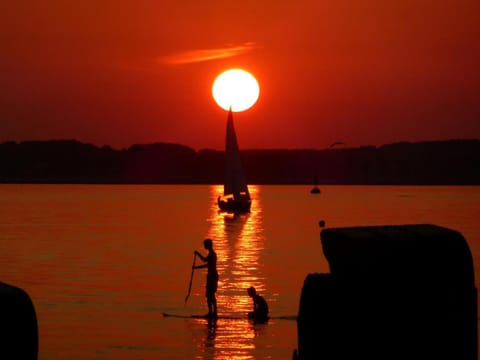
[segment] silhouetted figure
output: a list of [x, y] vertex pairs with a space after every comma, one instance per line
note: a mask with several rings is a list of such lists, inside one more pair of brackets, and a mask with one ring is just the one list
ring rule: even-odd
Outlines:
[[217, 317], [217, 304], [215, 294], [217, 290], [218, 286], [218, 280], [219, 278], [216, 266], [217, 262], [217, 256], [213, 248], [213, 244], [211, 239], [207, 239], [203, 241], [204, 245], [204, 248], [208, 251], [208, 255], [205, 257], [197, 251], [193, 252], [206, 264], [196, 266], [192, 266], [193, 269], [207, 268], [206, 287], [206, 296], [208, 308], [208, 318]]
[[268, 305], [264, 298], [257, 293], [255, 287], [251, 287], [247, 289], [248, 294], [253, 300], [253, 312], [248, 312], [248, 318], [254, 320], [258, 322], [266, 322], [269, 318], [268, 314], [269, 310]]
[[11, 359], [34, 360], [38, 359], [38, 330], [36, 314], [33, 304], [28, 294], [22, 289], [0, 282], [0, 359]]

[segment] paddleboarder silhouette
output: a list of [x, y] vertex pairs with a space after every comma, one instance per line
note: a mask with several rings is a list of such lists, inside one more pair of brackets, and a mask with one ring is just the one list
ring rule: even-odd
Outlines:
[[248, 295], [252, 298], [253, 302], [253, 311], [248, 313], [248, 318], [253, 320], [257, 322], [266, 322], [269, 318], [268, 314], [269, 310], [268, 305], [264, 298], [257, 293], [255, 288], [252, 286], [247, 289]]
[[211, 239], [205, 239], [203, 243], [205, 248], [208, 252], [207, 256], [203, 256], [202, 254], [195, 250], [194, 254], [200, 258], [206, 264], [200, 265], [192, 265], [192, 269], [196, 269], [207, 268], [206, 285], [206, 297], [208, 308], [207, 318], [217, 318], [217, 303], [215, 294], [217, 290], [218, 286], [218, 280], [219, 278], [216, 266], [217, 262], [217, 256], [213, 248], [213, 243]]

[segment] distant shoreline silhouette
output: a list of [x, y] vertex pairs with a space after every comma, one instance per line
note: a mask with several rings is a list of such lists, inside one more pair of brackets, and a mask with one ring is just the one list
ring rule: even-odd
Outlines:
[[[311, 185], [312, 174], [317, 174], [319, 185], [480, 185], [480, 139], [418, 142], [402, 142], [377, 146], [365, 146], [354, 148], [338, 147], [319, 149], [260, 149], [239, 151], [249, 184]], [[184, 145], [165, 143], [134, 145], [127, 149], [117, 150], [107, 146], [99, 147], [74, 140], [54, 140], [48, 141], [6, 142], [0, 144], [0, 183], [125, 184], [223, 184], [223, 171], [224, 151], [205, 149], [197, 151]]]

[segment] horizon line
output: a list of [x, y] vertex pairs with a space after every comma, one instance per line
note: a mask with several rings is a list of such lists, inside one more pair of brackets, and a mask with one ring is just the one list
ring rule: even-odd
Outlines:
[[[431, 143], [438, 142], [471, 141], [480, 141], [480, 138], [448, 138], [450, 139], [436, 140], [418, 140], [414, 141], [402, 140], [376, 145], [370, 144], [351, 146], [344, 142], [334, 142], [323, 147], [286, 147], [264, 148], [244, 148], [239, 151], [248, 151], [265, 150], [269, 151], [280, 150], [308, 150], [312, 151], [317, 150], [347, 150], [373, 147], [374, 148], [379, 148], [387, 145], [406, 144]], [[223, 148], [219, 149], [207, 147], [196, 148], [182, 143], [163, 141], [158, 141], [142, 143], [133, 143], [130, 145], [123, 147], [117, 147], [107, 144], [101, 145], [97, 143], [70, 138], [51, 138], [53, 139], [43, 140], [38, 139], [34, 140], [8, 140], [0, 141], [0, 145], [11, 143], [20, 144], [24, 143], [45, 142], [76, 142], [81, 144], [94, 146], [100, 148], [107, 147], [113, 150], [119, 150], [117, 151], [127, 150], [134, 146], [145, 146], [158, 144], [175, 145], [189, 148], [197, 152], [204, 150], [223, 151], [225, 150]]]

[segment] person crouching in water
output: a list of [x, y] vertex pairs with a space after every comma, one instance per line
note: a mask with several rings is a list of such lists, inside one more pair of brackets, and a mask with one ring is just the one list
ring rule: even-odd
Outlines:
[[255, 288], [253, 286], [247, 289], [248, 294], [253, 300], [253, 312], [248, 312], [248, 318], [253, 320], [257, 322], [266, 322], [269, 318], [268, 314], [269, 310], [268, 305], [264, 298], [257, 293]]
[[218, 285], [218, 280], [219, 278], [216, 266], [217, 262], [217, 256], [213, 248], [212, 239], [205, 239], [203, 243], [204, 244], [204, 248], [208, 251], [208, 255], [205, 257], [197, 251], [193, 252], [204, 262], [206, 262], [206, 264], [195, 266], [193, 266], [193, 269], [207, 268], [206, 287], [206, 296], [208, 307], [208, 313], [207, 317], [212, 318], [217, 318], [217, 303], [215, 295]]

